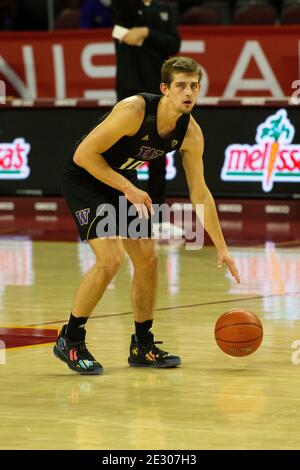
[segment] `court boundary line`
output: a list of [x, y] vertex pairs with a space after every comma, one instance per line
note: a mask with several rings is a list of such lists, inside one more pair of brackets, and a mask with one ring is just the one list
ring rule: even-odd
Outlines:
[[[229, 303], [246, 301], [262, 299], [276, 297], [281, 297], [289, 295], [300, 295], [300, 291], [296, 291], [288, 293], [280, 294], [276, 294], [264, 295], [249, 297], [234, 299], [230, 299], [211, 302], [205, 302], [193, 304], [182, 305], [167, 307], [162, 307], [154, 310], [158, 312], [171, 310], [196, 307], [203, 306], [224, 304]], [[125, 312], [115, 313], [110, 314], [89, 316], [89, 321], [95, 319], [109, 318], [119, 316], [131, 315], [134, 312], [130, 311]], [[64, 323], [69, 320], [58, 320], [49, 322], [28, 325], [28, 327], [36, 327], [40, 326], [53, 324]]]

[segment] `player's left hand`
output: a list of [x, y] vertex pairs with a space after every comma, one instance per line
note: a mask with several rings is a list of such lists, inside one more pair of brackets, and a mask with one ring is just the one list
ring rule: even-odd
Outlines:
[[227, 265], [228, 268], [232, 276], [236, 279], [237, 283], [240, 283], [240, 278], [238, 270], [235, 263], [227, 249], [222, 249], [224, 250], [218, 250], [217, 253], [217, 267], [218, 269], [222, 268], [223, 264]]

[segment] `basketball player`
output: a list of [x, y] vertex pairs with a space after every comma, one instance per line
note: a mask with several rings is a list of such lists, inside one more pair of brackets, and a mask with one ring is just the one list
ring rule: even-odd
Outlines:
[[[73, 370], [81, 374], [102, 374], [103, 368], [87, 349], [85, 342], [85, 323], [123, 261], [124, 248], [133, 262], [134, 270], [131, 295], [136, 334], [132, 335], [128, 361], [131, 366], [140, 366], [164, 368], [177, 367], [181, 361], [179, 357], [168, 353], [158, 348], [151, 332], [155, 305], [157, 285], [157, 259], [154, 242], [151, 238], [151, 225], [149, 216], [153, 214], [152, 202], [148, 194], [138, 187], [136, 168], [151, 158], [164, 158], [164, 153], [179, 148], [183, 156], [183, 165], [187, 179], [192, 205], [204, 204], [204, 226], [217, 249], [217, 266], [227, 265], [232, 275], [239, 283], [239, 275], [235, 264], [228, 251], [220, 226], [213, 198], [204, 181], [202, 156], [203, 150], [203, 136], [199, 126], [190, 114], [196, 101], [200, 89], [201, 71], [199, 64], [189, 57], [174, 57], [163, 63], [161, 91], [163, 96], [143, 93], [125, 99], [117, 103], [109, 114], [84, 137], [67, 163], [63, 176], [63, 187], [64, 195], [78, 228], [82, 240], [87, 240], [96, 257], [95, 265], [83, 278], [76, 293], [68, 325], [63, 326], [54, 349], [54, 354], [66, 363]], [[101, 224], [106, 208], [115, 208], [115, 219], [111, 225], [115, 228], [108, 235]], [[128, 229], [133, 221], [146, 221], [148, 231], [139, 238], [131, 236]], [[122, 198], [128, 203], [128, 212], [132, 213], [124, 230], [118, 222], [125, 212], [119, 205]]]

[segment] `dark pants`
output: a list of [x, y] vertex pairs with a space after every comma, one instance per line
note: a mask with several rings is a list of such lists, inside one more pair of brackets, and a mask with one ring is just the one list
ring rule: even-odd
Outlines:
[[[98, 238], [110, 238], [120, 236], [124, 238], [130, 238], [134, 239], [143, 238], [151, 238], [152, 234], [152, 219], [138, 218], [136, 211], [121, 192], [96, 179], [86, 172], [79, 170], [76, 174], [65, 171], [62, 177], [62, 188], [64, 197], [76, 224], [82, 241]], [[139, 187], [139, 183], [135, 176], [128, 178], [135, 186]]]

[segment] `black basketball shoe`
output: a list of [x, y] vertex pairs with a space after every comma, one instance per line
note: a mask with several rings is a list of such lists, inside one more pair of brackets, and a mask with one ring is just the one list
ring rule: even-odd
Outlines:
[[161, 344], [161, 341], [153, 341], [153, 335], [152, 332], [149, 336], [149, 341], [146, 345], [138, 342], [137, 341], [136, 335], [132, 335], [131, 340], [130, 351], [130, 355], [128, 359], [129, 366], [140, 367], [170, 368], [176, 367], [181, 364], [181, 359], [177, 356], [172, 355], [167, 352], [160, 349], [155, 344]]
[[53, 350], [54, 355], [66, 363], [69, 367], [69, 368], [78, 373], [84, 375], [94, 375], [103, 373], [103, 368], [101, 364], [94, 358], [88, 350], [85, 343], [85, 338], [86, 332], [84, 328], [81, 329], [82, 335], [82, 340], [74, 342], [65, 337], [67, 325], [64, 325], [59, 335], [56, 343]]

